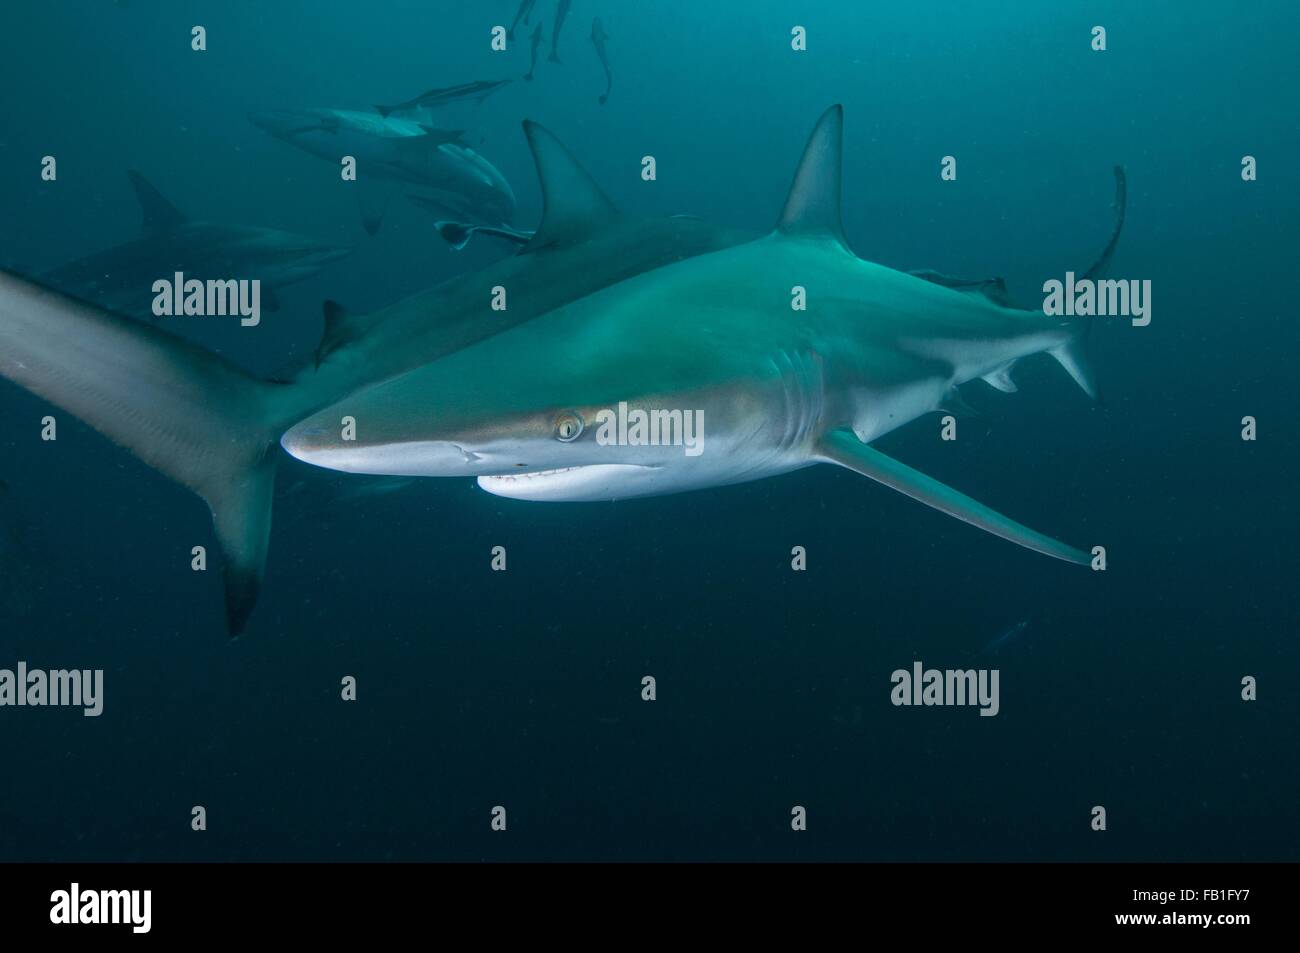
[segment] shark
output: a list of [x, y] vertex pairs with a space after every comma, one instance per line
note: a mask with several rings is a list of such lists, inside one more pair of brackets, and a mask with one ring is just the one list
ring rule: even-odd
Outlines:
[[[281, 445], [298, 460], [337, 471], [395, 476], [472, 477], [488, 493], [520, 500], [559, 502], [607, 501], [718, 487], [772, 477], [822, 463], [841, 466], [1020, 547], [1074, 564], [1089, 565], [1091, 553], [1038, 531], [874, 448], [872, 442], [942, 407], [958, 387], [982, 379], [1003, 390], [1016, 363], [1040, 353], [1054, 357], [1088, 396], [1098, 394], [1084, 351], [1088, 325], [1013, 306], [999, 284], [955, 287], [864, 260], [851, 252], [841, 224], [843, 109], [835, 105], [816, 124], [774, 231], [762, 238], [642, 273], [398, 377], [357, 392], [303, 420], [284, 434]], [[1118, 231], [1088, 275], [1100, 273], [1112, 254]], [[691, 453], [691, 429], [700, 439]]]
[[[161, 328], [131, 320], [18, 274], [0, 271], [0, 375], [69, 413], [207, 502], [223, 561], [226, 627], [232, 637], [244, 631], [262, 584], [270, 538], [273, 492], [280, 447], [315, 463], [329, 456], [327, 408], [345, 405], [352, 394], [369, 401], [386, 385], [545, 317], [549, 327], [566, 306], [639, 276], [756, 241], [752, 232], [720, 227], [690, 216], [639, 218], [623, 214], [564, 145], [539, 124], [526, 120], [523, 126], [542, 190], [541, 223], [518, 252], [474, 273], [460, 275], [370, 314], [354, 314], [334, 301], [324, 306], [324, 331], [313, 359], [289, 376], [267, 381]], [[486, 386], [482, 381], [436, 413], [444, 426]], [[964, 282], [934, 273], [916, 281], [942, 289], [946, 280], [968, 290], [1001, 287], [1001, 282]], [[524, 458], [502, 467], [501, 479], [546, 472]], [[499, 312], [490, 307], [496, 288], [508, 288], [509, 306]], [[373, 446], [375, 418], [367, 414], [362, 446]], [[566, 437], [581, 428], [567, 416], [562, 425]], [[803, 161], [824, 142], [815, 134]], [[446, 475], [472, 475], [457, 468]]]
[[508, 181], [489, 161], [460, 141], [460, 130], [441, 130], [408, 118], [332, 108], [317, 108], [301, 110], [272, 110], [249, 113], [250, 122], [277, 138], [308, 153], [338, 163], [345, 155], [354, 157], [357, 164], [357, 189], [364, 227], [372, 236], [379, 230], [388, 202], [391, 184], [415, 185], [450, 210], [486, 224], [508, 224], [514, 217], [517, 202]]
[[412, 99], [393, 105], [375, 105], [375, 110], [382, 116], [387, 117], [396, 113], [423, 115], [433, 110], [459, 101], [470, 100], [480, 103], [494, 92], [513, 81], [509, 79], [499, 80], [475, 81], [448, 87], [429, 90]]
[[[323, 305], [324, 330], [311, 360], [287, 375], [265, 380], [161, 327], [137, 321], [21, 274], [0, 269], [0, 375], [70, 413], [208, 503], [223, 563], [226, 628], [231, 637], [243, 632], [261, 589], [269, 545], [280, 436], [293, 424], [354, 391], [397, 376], [637, 273], [747, 240], [750, 232], [721, 227], [693, 217], [640, 218], [622, 213], [567, 148], [540, 124], [525, 120], [523, 127], [542, 192], [542, 219], [518, 253], [471, 273], [459, 275], [372, 313], [354, 313], [335, 301]], [[493, 288], [511, 290], [507, 310], [492, 310]]]
[[279, 307], [275, 290], [312, 276], [352, 253], [351, 248], [323, 243], [301, 235], [267, 228], [224, 224], [190, 219], [168, 200], [141, 174], [131, 169], [127, 174], [142, 213], [140, 236], [44, 272], [40, 281], [97, 303], [106, 308], [141, 319], [152, 319], [153, 282], [179, 271], [198, 277], [220, 279], [260, 279], [262, 303], [270, 311]]

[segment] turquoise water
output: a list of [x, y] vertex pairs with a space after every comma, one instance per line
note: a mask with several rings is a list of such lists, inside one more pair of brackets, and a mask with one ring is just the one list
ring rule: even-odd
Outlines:
[[[547, 42], [532, 83], [526, 41], [495, 53], [489, 31], [514, 19], [515, 2], [130, 3], [11, 4], [0, 39], [5, 110], [0, 129], [0, 261], [32, 275], [138, 236], [139, 212], [125, 173], [136, 168], [191, 217], [291, 231], [355, 251], [285, 290], [254, 334], [230, 321], [167, 325], [260, 375], [303, 363], [318, 345], [323, 300], [363, 313], [510, 253], [489, 239], [454, 252], [432, 230], [433, 217], [398, 195], [372, 238], [330, 165], [264, 133], [248, 113], [319, 106], [363, 110], [469, 80], [517, 78], [481, 103], [458, 103], [436, 114], [500, 171], [518, 199], [514, 225], [532, 229], [542, 206], [520, 120], [540, 121], [567, 143], [620, 207], [638, 215], [687, 214], [762, 232], [776, 221], [807, 133], [828, 104], [845, 106], [844, 226], [857, 254], [890, 266], [1004, 277], [1018, 300], [1034, 302], [1043, 281], [1089, 264], [1111, 230], [1112, 165], [1128, 170], [1128, 214], [1113, 272], [1153, 283], [1152, 323], [1099, 322], [1089, 347], [1107, 402], [1094, 408], [1052, 362], [1036, 357], [1017, 369], [1017, 395], [972, 384], [967, 398], [987, 421], [974, 440], [934, 441], [929, 418], [882, 439], [880, 449], [1038, 527], [1107, 542], [1109, 569], [1097, 575], [1014, 548], [841, 469], [821, 467], [742, 486], [619, 503], [538, 505], [490, 497], [468, 480], [428, 480], [357, 499], [353, 479], [282, 458], [264, 594], [244, 636], [226, 639], [217, 573], [190, 572], [189, 541], [210, 537], [208, 512], [196, 498], [70, 418], [53, 444], [36, 439], [48, 403], [1, 383], [0, 664], [104, 669], [105, 713], [0, 707], [0, 857], [7, 859], [1297, 859], [1297, 551], [1294, 263], [1300, 208], [1291, 165], [1300, 145], [1296, 10], [1289, 4], [1146, 3], [820, 4], [575, 0], [559, 41], [563, 65], [545, 62], [556, 3], [538, 0]], [[998, 667], [1000, 712], [892, 706], [890, 674], [918, 660], [937, 668]], [[589, 36], [597, 15], [609, 36], [611, 96]], [[494, 545], [509, 548], [509, 572], [489, 570]], [[981, 650], [1021, 621], [1029, 623], [990, 656]], [[190, 830], [191, 806], [207, 807], [208, 831]], [[489, 830], [495, 805], [509, 809], [507, 833]], [[809, 570], [790, 571], [793, 545], [807, 547]], [[790, 831], [792, 806], [808, 809], [808, 831]], [[57, 157], [57, 181], [40, 180], [42, 156]], [[1093, 806], [1107, 807], [1107, 831], [1089, 829]], [[357, 678], [357, 702], [340, 700], [342, 677]], [[807, 50], [791, 50], [791, 26], [807, 27]], [[1258, 418], [1258, 440], [1240, 439], [1245, 415]], [[1258, 701], [1241, 700], [1243, 677], [1258, 679]], [[657, 678], [658, 699], [641, 701], [643, 676]], [[206, 27], [207, 50], [190, 49], [193, 25]], [[657, 180], [642, 180], [642, 156], [657, 157]], [[1093, 26], [1106, 26], [1107, 50], [1091, 49]], [[1257, 181], [1240, 176], [1245, 155], [1258, 159]], [[947, 155], [957, 158], [956, 181], [939, 176]]]

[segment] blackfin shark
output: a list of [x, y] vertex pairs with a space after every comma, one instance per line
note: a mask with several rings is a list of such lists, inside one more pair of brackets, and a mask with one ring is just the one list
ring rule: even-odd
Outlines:
[[[775, 230], [764, 238], [643, 273], [390, 381], [359, 391], [291, 428], [281, 440], [286, 450], [304, 462], [347, 472], [404, 476], [475, 477], [480, 487], [498, 496], [537, 501], [590, 501], [652, 496], [753, 481], [825, 462], [844, 467], [1003, 539], [1070, 563], [1087, 565], [1090, 553], [1029, 528], [872, 447], [873, 441], [941, 407], [958, 387], [981, 378], [998, 386], [1017, 362], [1038, 354], [1052, 355], [1089, 396], [1097, 392], [1082, 349], [1088, 326], [1013, 307], [1000, 292], [955, 288], [866, 261], [851, 253], [842, 230], [840, 208], [842, 109], [836, 105], [823, 115], [812, 134]], [[657, 438], [635, 437], [626, 421], [639, 411], [642, 424], [658, 415]], [[1090, 275], [1103, 269], [1115, 245], [1113, 238]], [[805, 310], [792, 308], [792, 289], [804, 294]], [[349, 438], [339, 426], [344, 416], [355, 423]]]
[[[208, 503], [224, 560], [227, 627], [235, 635], [243, 629], [260, 589], [269, 542], [272, 495], [282, 433], [306, 416], [358, 390], [420, 366], [640, 272], [747, 240], [751, 235], [687, 217], [641, 219], [623, 215], [565, 147], [541, 125], [523, 123], [541, 186], [544, 212], [538, 228], [518, 253], [471, 274], [458, 276], [374, 313], [356, 315], [333, 301], [324, 307], [325, 329], [313, 360], [287, 379], [264, 380], [253, 377], [230, 362], [156, 326], [125, 318], [17, 274], [0, 271], [0, 375], [76, 416], [165, 475], [195, 492]], [[509, 309], [492, 310], [493, 288], [509, 287]]]
[[[535, 234], [519, 252], [473, 274], [459, 276], [377, 312], [355, 315], [333, 302], [325, 306], [325, 329], [315, 360], [287, 380], [259, 380], [224, 359], [159, 328], [119, 316], [12, 273], [0, 272], [0, 374], [85, 422], [207, 502], [224, 559], [227, 628], [233, 635], [243, 630], [260, 589], [270, 537], [272, 492], [278, 456], [275, 444], [283, 440], [291, 452], [321, 462], [330, 451], [321, 410], [354, 394], [374, 395], [381, 385], [544, 316], [551, 327], [566, 305], [637, 275], [750, 241], [750, 233], [722, 229], [690, 216], [638, 219], [622, 215], [569, 152], [541, 126], [524, 123], [542, 187], [543, 218]], [[545, 471], [522, 458], [512, 461], [505, 476]], [[494, 287], [509, 288], [508, 310], [491, 310]], [[561, 433], [581, 444], [573, 419], [564, 417]], [[456, 396], [451, 407], [467, 408], [478, 392]], [[823, 149], [824, 137], [813, 136], [809, 154]], [[375, 445], [363, 429], [363, 445]]]
[[261, 302], [268, 311], [279, 308], [275, 290], [305, 279], [352, 253], [350, 248], [323, 243], [304, 236], [261, 227], [230, 225], [189, 219], [135, 170], [127, 174], [141, 208], [142, 224], [139, 237], [54, 268], [39, 276], [42, 282], [117, 312], [143, 319], [152, 319], [153, 282], [180, 272], [203, 279], [255, 279], [261, 282]]
[[437, 129], [410, 119], [365, 112], [320, 108], [316, 109], [254, 112], [249, 117], [254, 124], [293, 146], [337, 164], [345, 155], [356, 158], [358, 197], [366, 230], [373, 235], [378, 230], [388, 203], [389, 192], [374, 180], [413, 185], [469, 218], [491, 224], [509, 224], [515, 213], [515, 196], [504, 176], [486, 159], [459, 141], [461, 131]]

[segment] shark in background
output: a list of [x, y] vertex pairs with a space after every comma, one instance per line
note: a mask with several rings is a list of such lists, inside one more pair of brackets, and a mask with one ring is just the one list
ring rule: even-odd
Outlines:
[[[370, 314], [355, 315], [331, 301], [317, 359], [287, 380], [266, 381], [158, 328], [125, 320], [14, 274], [0, 274], [0, 374], [69, 412], [207, 501], [224, 558], [227, 625], [233, 635], [243, 630], [260, 588], [269, 543], [277, 442], [303, 461], [350, 472], [469, 476], [499, 495], [544, 499], [604, 499], [739, 482], [833, 459], [1020, 543], [1074, 559], [1079, 552], [1049, 540], [877, 453], [863, 442], [930, 411], [977, 371], [992, 375], [1027, 354], [1048, 351], [1081, 367], [1081, 331], [995, 302], [989, 295], [861, 262], [848, 251], [838, 230], [839, 112], [832, 109], [809, 142], [779, 230], [764, 239], [687, 216], [641, 219], [623, 215], [561, 143], [534, 122], [524, 125], [543, 191], [543, 221], [518, 253]], [[593, 448], [593, 401], [646, 399], [654, 394], [705, 410], [710, 451], [681, 466], [681, 448]], [[792, 317], [765, 298], [795, 271], [823, 290], [823, 309]], [[340, 408], [358, 418], [358, 440], [337, 446]], [[509, 288], [509, 310], [490, 310], [491, 290]], [[863, 334], [865, 314], [882, 314], [880, 333]], [[726, 283], [738, 281], [748, 290], [729, 305]], [[777, 301], [789, 313], [789, 286]]]
[[[746, 240], [750, 234], [687, 217], [637, 218], [622, 214], [566, 148], [538, 123], [523, 123], [542, 190], [544, 217], [522, 251], [474, 273], [457, 276], [376, 312], [355, 315], [334, 301], [325, 303], [323, 332], [315, 360], [285, 380], [260, 380], [225, 359], [160, 328], [131, 321], [13, 273], [0, 272], [0, 375], [71, 413], [203, 499], [211, 510], [215, 534], [223, 553], [227, 629], [232, 635], [241, 632], [255, 603], [265, 569], [279, 441], [288, 426], [351, 393], [437, 359], [599, 289], [646, 270]], [[507, 286], [512, 296], [508, 311], [491, 311], [492, 288]]]
[[410, 119], [349, 110], [318, 108], [302, 110], [259, 111], [248, 115], [253, 124], [294, 147], [337, 164], [345, 156], [354, 156], [357, 163], [357, 193], [364, 225], [369, 235], [377, 233], [396, 184], [414, 185], [452, 213], [486, 224], [510, 224], [517, 208], [514, 193], [503, 175], [484, 157], [460, 142], [461, 131], [440, 130]]
[[432, 89], [410, 100], [395, 105], [376, 105], [375, 109], [384, 117], [396, 114], [422, 116], [433, 110], [458, 102], [468, 100], [480, 103], [493, 93], [514, 80], [508, 79], [503, 80], [477, 81], [444, 88]]
[[262, 307], [274, 311], [280, 307], [275, 290], [310, 277], [352, 253], [351, 248], [323, 243], [301, 235], [261, 227], [230, 225], [188, 219], [139, 173], [131, 170], [127, 174], [142, 212], [141, 236], [46, 271], [38, 277], [44, 283], [108, 309], [142, 319], [152, 319], [153, 282], [179, 272], [200, 279], [260, 279]]

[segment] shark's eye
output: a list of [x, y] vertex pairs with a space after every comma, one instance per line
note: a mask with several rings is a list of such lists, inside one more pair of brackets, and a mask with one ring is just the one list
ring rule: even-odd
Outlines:
[[572, 411], [565, 411], [558, 416], [555, 426], [555, 438], [563, 442], [570, 442], [577, 439], [583, 431], [585, 425], [580, 415]]

